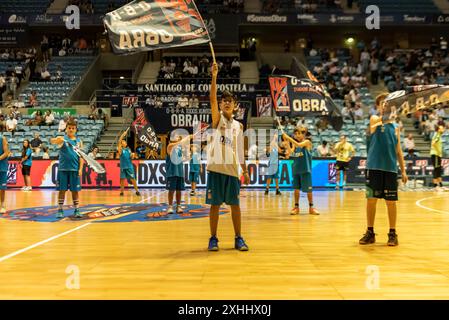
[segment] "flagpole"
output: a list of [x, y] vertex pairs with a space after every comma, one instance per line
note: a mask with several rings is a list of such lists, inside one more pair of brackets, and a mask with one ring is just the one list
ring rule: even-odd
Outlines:
[[213, 46], [211, 40], [209, 43], [211, 51], [212, 59], [213, 59], [213, 63], [216, 63], [215, 54]]

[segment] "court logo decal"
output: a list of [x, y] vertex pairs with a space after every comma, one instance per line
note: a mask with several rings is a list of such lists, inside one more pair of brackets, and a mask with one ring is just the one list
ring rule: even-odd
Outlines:
[[[54, 206], [17, 209], [9, 211], [5, 214], [0, 216], [2, 218], [19, 221], [51, 222], [66, 221], [74, 221], [105, 222], [139, 222], [158, 221], [177, 220], [208, 217], [209, 213], [210, 207], [205, 205], [189, 204], [182, 205], [183, 212], [179, 214], [167, 214], [168, 204], [146, 204], [126, 203], [113, 205], [97, 204], [90, 204], [79, 208], [82, 215], [82, 218], [73, 218], [74, 206], [64, 206], [64, 218], [60, 219], [56, 218], [58, 207]], [[220, 209], [220, 214], [229, 213], [228, 209]]]

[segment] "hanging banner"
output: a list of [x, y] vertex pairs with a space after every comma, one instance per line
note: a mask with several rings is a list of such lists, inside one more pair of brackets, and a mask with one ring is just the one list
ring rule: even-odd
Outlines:
[[386, 104], [394, 108], [393, 113], [395, 111], [402, 114], [408, 114], [417, 110], [435, 107], [440, 103], [443, 103], [449, 101], [449, 86], [439, 85], [419, 85], [417, 86], [410, 86], [403, 90], [393, 92], [388, 95], [385, 100]]
[[189, 0], [180, 0], [176, 1], [164, 0], [135, 0], [113, 11], [106, 14], [104, 21], [113, 50], [117, 54], [127, 54], [144, 51], [175, 47], [194, 45], [210, 42], [210, 40], [207, 29], [193, 1]]
[[[200, 104], [198, 108], [182, 108], [174, 104], [158, 108], [157, 108], [152, 105], [144, 105], [145, 115], [146, 119], [154, 126], [154, 129], [157, 134], [165, 134], [170, 132], [174, 129], [184, 129], [193, 134], [193, 128], [200, 122], [208, 124], [212, 123], [210, 104], [204, 103], [205, 104]], [[250, 109], [250, 104], [246, 102], [240, 102], [238, 110], [233, 118], [242, 123], [245, 130], [247, 125], [248, 113]]]
[[272, 102], [271, 97], [256, 97], [257, 117], [272, 117]]

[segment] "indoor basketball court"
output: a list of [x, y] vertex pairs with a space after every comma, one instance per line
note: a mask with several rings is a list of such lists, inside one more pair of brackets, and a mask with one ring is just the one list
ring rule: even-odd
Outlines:
[[[239, 252], [233, 249], [233, 231], [229, 212], [223, 207], [220, 217], [219, 230], [220, 252], [207, 252], [207, 242], [209, 234], [208, 212], [190, 206], [204, 207], [204, 191], [195, 197], [185, 196], [185, 213], [180, 217], [168, 217], [165, 212], [167, 192], [163, 190], [144, 190], [139, 198], [130, 191], [120, 198], [116, 190], [83, 190], [80, 209], [83, 214], [105, 206], [118, 208], [122, 204], [146, 205], [155, 204], [158, 210], [143, 208], [113, 216], [88, 218], [75, 222], [68, 217], [58, 221], [54, 217], [54, 213], [38, 209], [55, 202], [56, 191], [43, 189], [30, 192], [8, 191], [7, 208], [23, 209], [13, 215], [10, 211], [0, 219], [1, 238], [0, 261], [1, 299], [189, 299], [293, 299], [445, 299], [449, 294], [449, 270], [446, 259], [449, 243], [446, 233], [449, 223], [449, 199], [446, 194], [423, 191], [400, 192], [398, 205], [399, 247], [387, 247], [387, 217], [384, 203], [379, 202], [376, 224], [377, 241], [374, 245], [360, 246], [358, 241], [365, 228], [365, 196], [363, 191], [314, 191], [316, 206], [322, 214], [315, 216], [307, 214], [305, 198], [301, 198], [301, 214], [291, 217], [292, 191], [282, 189], [282, 195], [276, 197], [273, 191], [268, 197], [263, 195], [263, 190], [242, 189], [241, 193], [243, 234], [250, 248], [250, 252]], [[74, 274], [79, 274], [79, 282], [71, 281]], [[72, 282], [79, 285], [76, 290], [70, 286]]]

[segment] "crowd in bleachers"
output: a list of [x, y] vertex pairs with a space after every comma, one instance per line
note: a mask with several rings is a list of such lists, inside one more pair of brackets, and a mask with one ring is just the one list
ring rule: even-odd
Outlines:
[[299, 13], [308, 14], [313, 13], [333, 11], [341, 11], [342, 7], [342, 0], [262, 0], [262, 13], [271, 14]]
[[[158, 83], [167, 83], [174, 79], [195, 82], [199, 79], [211, 78], [211, 71], [212, 61], [211, 57], [204, 55], [201, 57], [165, 57], [161, 62], [161, 67], [158, 76]], [[218, 78], [222, 80], [224, 79], [233, 80], [237, 83], [239, 83], [240, 69], [240, 63], [237, 57], [217, 57], [216, 59], [219, 70]]]
[[5, 13], [9, 13], [19, 15], [41, 14], [45, 13], [46, 9], [55, 1], [53, 0], [22, 0], [18, 1], [18, 0], [13, 1], [9, 0], [0, 0], [0, 14]]
[[201, 14], [222, 14], [231, 13], [233, 14], [242, 13], [244, 9], [244, 0], [196, 0], [195, 3], [198, 9]]
[[18, 96], [16, 93], [23, 80], [31, 73], [36, 64], [36, 48], [31, 48], [27, 50], [10, 48], [0, 51], [0, 106], [3, 100], [2, 96], [6, 91], [6, 94], [14, 99]]
[[405, 86], [433, 84], [445, 84], [449, 82], [449, 56], [446, 43], [439, 47], [434, 45], [427, 49], [405, 50], [385, 50], [380, 57], [381, 64], [380, 75], [385, 84], [390, 92], [403, 89]]
[[69, 3], [69, 5], [75, 5], [79, 7], [81, 13], [88, 14], [95, 14], [93, 4], [91, 0], [70, 0]]

